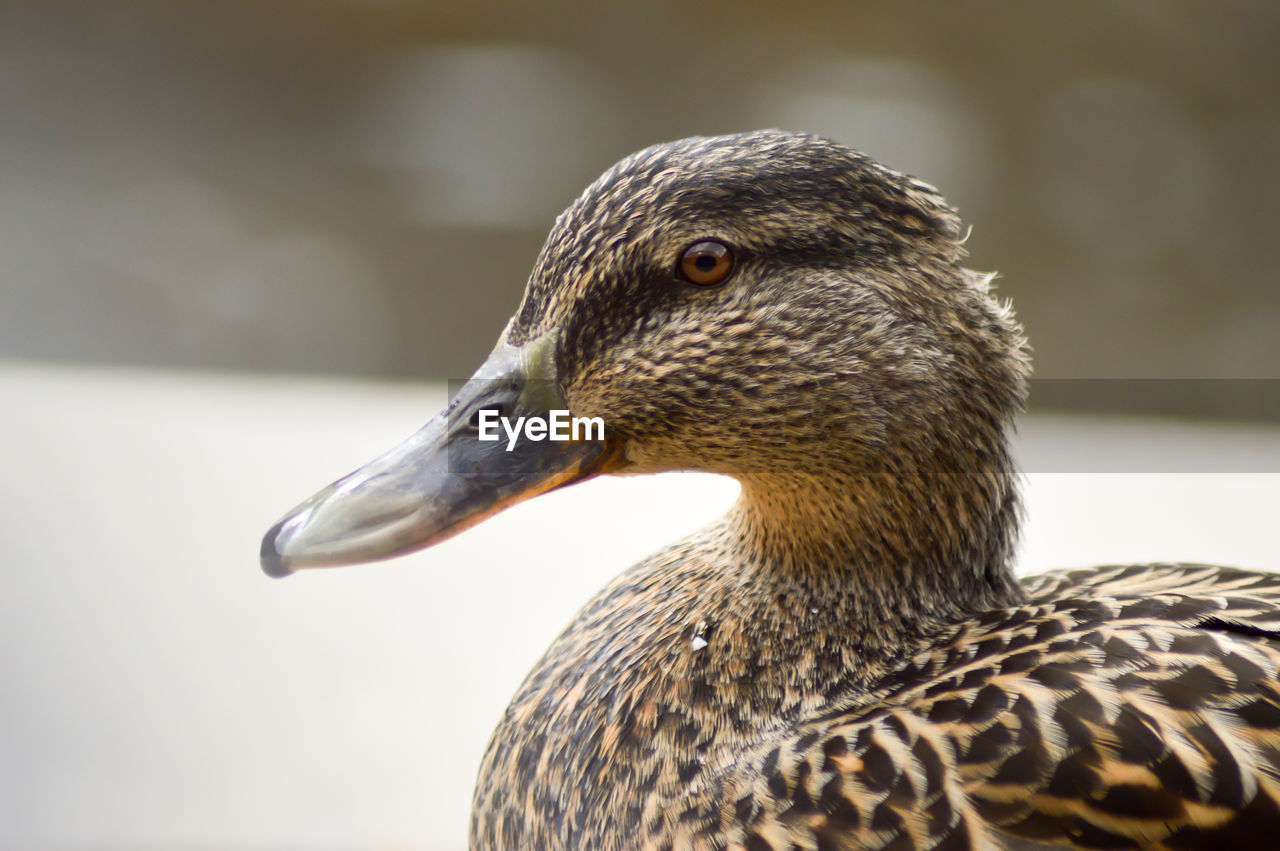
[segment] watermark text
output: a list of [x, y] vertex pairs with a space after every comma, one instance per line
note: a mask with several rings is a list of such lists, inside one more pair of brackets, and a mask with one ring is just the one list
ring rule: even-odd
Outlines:
[[512, 451], [520, 437], [536, 442], [546, 439], [555, 441], [604, 440], [604, 420], [600, 417], [571, 417], [569, 410], [551, 410], [547, 417], [533, 416], [523, 416], [512, 419], [502, 415], [497, 409], [484, 409], [479, 412], [477, 424], [479, 440], [492, 442], [502, 440], [499, 428], [505, 433], [507, 442], [506, 451]]

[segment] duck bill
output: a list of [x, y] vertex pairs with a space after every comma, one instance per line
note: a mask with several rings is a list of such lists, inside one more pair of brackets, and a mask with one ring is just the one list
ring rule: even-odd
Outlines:
[[441, 413], [400, 445], [334, 483], [288, 513], [262, 539], [261, 566], [268, 575], [281, 577], [303, 568], [347, 565], [391, 558], [433, 545], [516, 503], [615, 468], [617, 455], [604, 438], [603, 421], [586, 422], [570, 417], [555, 374], [555, 334], [548, 334], [520, 347], [501, 344]]

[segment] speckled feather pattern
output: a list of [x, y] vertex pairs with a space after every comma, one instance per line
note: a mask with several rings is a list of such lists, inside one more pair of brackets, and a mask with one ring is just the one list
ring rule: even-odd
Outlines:
[[[1126, 566], [1050, 574], [1028, 581], [1029, 600], [950, 626], [896, 665], [863, 666], [857, 642], [823, 633], [827, 610], [796, 611], [807, 589], [762, 591], [745, 600], [670, 552], [630, 571], [593, 601], [522, 687], [499, 729], [520, 735], [494, 738], [483, 772], [504, 780], [477, 788], [473, 843], [484, 848], [719, 849], [1015, 848], [1042, 845], [1093, 848], [1268, 848], [1280, 811], [1280, 577], [1197, 565]], [[565, 651], [564, 643], [594, 645], [586, 660]]]
[[[1280, 579], [1266, 574], [1196, 565], [1125, 566], [1049, 574], [1018, 582], [1009, 570], [1020, 511], [1006, 434], [1024, 399], [1029, 363], [1025, 340], [1009, 309], [991, 296], [990, 278], [961, 268], [960, 220], [933, 189], [825, 139], [770, 131], [657, 145], [611, 168], [556, 221], [505, 337], [511, 343], [559, 331], [558, 370], [573, 414], [602, 417], [630, 472], [693, 468], [734, 475], [743, 493], [727, 517], [628, 570], [590, 600], [530, 673], [495, 730], [475, 787], [471, 842], [474, 849], [680, 849], [1147, 848], [1275, 847], [1280, 824]], [[703, 289], [679, 281], [674, 269], [682, 248], [706, 238], [731, 245], [737, 267], [723, 286]]]

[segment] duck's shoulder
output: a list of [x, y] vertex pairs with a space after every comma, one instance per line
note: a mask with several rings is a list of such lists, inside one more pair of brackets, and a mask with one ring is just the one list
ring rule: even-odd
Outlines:
[[[990, 686], [1036, 680], [1055, 692], [1150, 663], [1182, 666], [1199, 663], [1201, 653], [1221, 659], [1248, 647], [1267, 654], [1280, 653], [1280, 574], [1201, 564], [1148, 564], [1055, 571], [1023, 579], [1025, 603], [985, 612], [941, 632], [927, 647], [872, 684], [862, 701], [864, 707], [918, 706], [943, 693], [991, 695]], [[1075, 673], [1082, 681], [1074, 682], [1066, 675]]]
[[1058, 570], [1023, 578], [1022, 583], [1031, 603], [1050, 603], [1082, 596], [1098, 598], [1127, 598], [1174, 594], [1188, 598], [1224, 598], [1223, 608], [1239, 608], [1242, 615], [1261, 614], [1272, 606], [1280, 605], [1280, 574], [1215, 565], [1191, 563], [1158, 563], [1149, 564], [1111, 565], [1091, 568]]
[[826, 706], [740, 763], [727, 788], [748, 833], [777, 848], [797, 835], [831, 839], [830, 847], [960, 847], [1046, 843], [1091, 847], [1172, 846], [1256, 847], [1280, 828], [1280, 579], [1275, 575], [1203, 565], [1142, 565], [1059, 572], [1028, 579], [1026, 604], [984, 614], [952, 629], [848, 704]]

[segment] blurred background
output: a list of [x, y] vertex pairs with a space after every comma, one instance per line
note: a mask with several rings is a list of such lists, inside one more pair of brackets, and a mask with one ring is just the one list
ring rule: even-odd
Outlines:
[[970, 263], [999, 273], [1036, 346], [1038, 377], [1280, 378], [1280, 288], [1276, 284], [1275, 230], [1280, 211], [1280, 6], [1267, 2], [983, 2], [653, 3], [635, 4], [270, 0], [90, 2], [1, 2], [0, 257], [0, 356], [39, 360], [441, 378], [467, 376], [487, 352], [522, 290], [529, 267], [555, 215], [606, 166], [639, 147], [684, 136], [776, 126], [830, 135], [939, 186], [973, 227]]
[[503, 328], [552, 219], [600, 171], [631, 151], [662, 140], [772, 126], [827, 134], [939, 186], [972, 226], [970, 266], [997, 271], [1035, 346], [1041, 415], [1022, 428], [1030, 507], [1021, 570], [1113, 560], [1198, 559], [1277, 569], [1273, 528], [1280, 483], [1280, 310], [1275, 235], [1280, 212], [1280, 4], [1136, 0], [1075, 2], [545, 3], [264, 0], [89, 2], [0, 0], [0, 565], [0, 848], [463, 848], [472, 777], [487, 735], [523, 672], [592, 590], [643, 554], [719, 513], [734, 495], [733, 483], [691, 476], [591, 483], [521, 507], [437, 549], [386, 565], [268, 583], [255, 569], [258, 536], [288, 507], [416, 428], [444, 401], [444, 379], [469, 376]]

